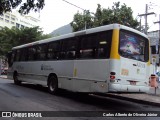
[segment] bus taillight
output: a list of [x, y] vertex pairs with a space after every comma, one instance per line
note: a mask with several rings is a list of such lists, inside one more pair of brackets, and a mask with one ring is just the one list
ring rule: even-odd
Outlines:
[[111, 75], [110, 78], [112, 80], [116, 79], [115, 78], [115, 76]]
[[114, 72], [110, 72], [110, 80], [111, 82], [115, 82], [115, 80], [116, 76], [115, 78], [116, 73]]

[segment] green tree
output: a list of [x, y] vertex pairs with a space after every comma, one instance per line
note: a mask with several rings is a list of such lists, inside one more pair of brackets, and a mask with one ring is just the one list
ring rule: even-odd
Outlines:
[[94, 27], [100, 26], [103, 25], [103, 19], [104, 15], [103, 17], [104, 13], [105, 12], [103, 12], [100, 4], [98, 4], [98, 6], [96, 10], [96, 12], [94, 18]]
[[14, 42], [17, 42], [12, 39], [15, 39], [16, 34], [14, 30], [12, 29], [10, 29], [6, 27], [5, 27], [1, 29], [0, 32], [0, 55], [5, 55], [3, 54], [7, 53], [8, 50], [11, 50], [12, 46], [13, 46], [17, 43]]
[[43, 9], [43, 8], [45, 4], [44, 5], [44, 0], [28, 0], [25, 2], [22, 0], [0, 0], [0, 14], [3, 14], [3, 12], [7, 12], [11, 11], [19, 6], [20, 6], [19, 11], [19, 12], [23, 14], [27, 14], [32, 10], [36, 11], [35, 12], [40, 10]]
[[113, 4], [112, 9], [113, 13], [112, 13], [113, 15], [111, 19], [111, 21], [116, 22], [114, 23], [119, 23], [124, 25], [129, 26], [136, 29], [137, 28], [139, 24], [137, 20], [133, 18], [133, 12], [131, 8], [132, 7], [127, 7], [126, 4], [124, 4], [120, 6], [120, 2], [116, 2], [118, 3], [114, 3], [114, 6]]
[[[104, 9], [106, 8], [101, 8], [101, 6], [99, 3], [98, 5], [95, 13], [91, 20], [91, 26], [87, 26], [87, 28], [96, 27], [104, 25], [106, 25], [114, 23], [118, 23], [124, 25], [129, 26], [133, 28], [138, 29], [139, 24], [137, 20], [133, 18], [133, 12], [131, 8], [126, 6], [126, 4], [120, 5], [120, 2], [117, 2], [113, 3], [113, 4], [112, 8], [110, 8]], [[78, 14], [80, 13], [76, 14], [75, 13], [73, 21], [71, 24], [72, 28], [73, 26], [73, 31], [77, 31], [82, 30], [85, 22], [83, 18], [82, 14]], [[91, 15], [89, 12], [88, 15], [89, 13], [88, 17], [90, 15], [91, 17]], [[88, 22], [87, 20], [86, 22]], [[72, 24], [73, 22], [74, 24]]]
[[88, 11], [84, 11], [83, 13], [79, 13], [79, 12], [75, 14], [73, 19], [74, 19], [72, 23], [71, 21], [71, 26], [74, 28], [73, 31], [77, 31], [91, 28], [93, 27], [93, 16], [90, 15], [92, 14]]
[[13, 27], [10, 29], [6, 27], [5, 27], [0, 30], [0, 55], [5, 55], [9, 50], [10, 52], [11, 48], [19, 45], [25, 44], [31, 42], [38, 41], [36, 40], [46, 39], [51, 37], [51, 35], [43, 35], [43, 31], [39, 27], [27, 28], [20, 29]]

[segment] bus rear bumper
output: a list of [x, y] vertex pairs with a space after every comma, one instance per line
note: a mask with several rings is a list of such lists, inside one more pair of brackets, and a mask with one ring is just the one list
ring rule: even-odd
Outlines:
[[128, 85], [114, 84], [109, 84], [109, 91], [107, 92], [148, 92], [149, 90], [149, 86], [143, 86], [137, 85], [139, 86], [132, 85]]

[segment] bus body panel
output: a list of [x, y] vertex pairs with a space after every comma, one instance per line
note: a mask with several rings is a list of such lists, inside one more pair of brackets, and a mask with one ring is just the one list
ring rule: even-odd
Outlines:
[[148, 72], [146, 68], [147, 68], [147, 63], [134, 60], [127, 60], [127, 58], [125, 58], [121, 57], [121, 64], [120, 62], [121, 68], [120, 66], [121, 73], [121, 77], [128, 79], [135, 80], [136, 80], [136, 79], [144, 81], [146, 78], [147, 80], [147, 76]]
[[[119, 53], [120, 47], [120, 29], [124, 29], [129, 36], [131, 32], [141, 37], [143, 37], [147, 40], [147, 36], [140, 32], [131, 28], [121, 25], [116, 24], [109, 25], [91, 29], [57, 37], [56, 38], [52, 38], [15, 47], [11, 50], [16, 51], [24, 48], [28, 48], [36, 45], [39, 46], [45, 44], [49, 44], [55, 42], [60, 43], [66, 40], [66, 41], [70, 38], [78, 41], [78, 50], [74, 51], [74, 45], [73, 49], [66, 51], [71, 52], [75, 54], [82, 51], [86, 47], [86, 50], [88, 46], [83, 47], [79, 50], [83, 40], [87, 40], [84, 38], [95, 41], [94, 36], [95, 38], [94, 33], [100, 34], [99, 38], [101, 39], [96, 47], [97, 48], [89, 48], [85, 51], [89, 51], [93, 49], [94, 53], [95, 54], [102, 50], [103, 51], [107, 53], [109, 50], [109, 58], [107, 55], [102, 58], [98, 58], [99, 54], [92, 58], [88, 58], [82, 57], [76, 58], [78, 55], [74, 58], [68, 59], [68, 60], [61, 58], [55, 58], [51, 60], [49, 59], [42, 61], [34, 60], [36, 61], [29, 61], [21, 62], [23, 61], [16, 62], [16, 60], [10, 68], [9, 67], [9, 72], [8, 77], [13, 78], [14, 72], [18, 72], [18, 76], [19, 80], [29, 82], [46, 86], [47, 84], [48, 78], [50, 74], [55, 74], [58, 79], [58, 87], [64, 89], [76, 92], [100, 92], [104, 93], [109, 92], [147, 92], [149, 89], [148, 85], [149, 75], [149, 60], [144, 62], [140, 60], [135, 60], [123, 55]], [[111, 41], [105, 41], [104, 36], [102, 39], [100, 32], [105, 32], [110, 30], [110, 33], [108, 32], [105, 38], [110, 40], [111, 35]], [[105, 47], [99, 47], [105, 45], [106, 43], [106, 47], [107, 52], [103, 50]], [[93, 34], [92, 38], [87, 38], [92, 32]], [[61, 48], [61, 52], [67, 52]], [[112, 81], [112, 75], [116, 77]], [[125, 34], [122, 37], [124, 38]]]
[[[109, 64], [109, 59], [97, 59], [93, 60], [76, 60], [74, 66], [74, 70], [77, 72], [74, 75], [74, 76], [76, 79], [74, 81], [74, 89], [77, 91], [82, 92], [84, 91], [89, 92], [108, 92], [108, 86]], [[77, 83], [78, 81], [78, 85]]]
[[[148, 67], [147, 63], [142, 62], [133, 60], [127, 60], [127, 62], [126, 63], [126, 58], [121, 57], [120, 60], [111, 60], [110, 63], [110, 72], [114, 72], [116, 73], [115, 77], [115, 81], [114, 82], [110, 82], [109, 87], [109, 92], [148, 92], [149, 90], [149, 65]], [[143, 65], [143, 67], [141, 66], [138, 65]], [[136, 65], [138, 66], [135, 66]]]
[[[108, 90], [108, 86], [107, 82], [109, 66], [109, 60], [104, 59], [100, 60], [79, 60], [71, 61], [73, 60], [59, 61], [55, 61], [35, 62], [18, 62], [14, 64], [13, 68], [17, 68], [12, 71], [17, 71], [19, 80], [31, 83], [45, 85], [43, 86], [47, 86], [47, 81], [49, 74], [54, 73], [58, 76], [58, 84], [59, 88], [66, 89], [71, 91], [80, 92], [107, 92]], [[97, 74], [97, 69], [99, 69], [99, 71]], [[76, 69], [77, 73], [75, 75], [75, 71]], [[84, 64], [88, 63], [87, 64], [87, 65]]]

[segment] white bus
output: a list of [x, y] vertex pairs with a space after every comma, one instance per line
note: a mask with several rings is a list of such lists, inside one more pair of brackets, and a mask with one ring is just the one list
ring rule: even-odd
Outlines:
[[27, 82], [36, 84], [40, 84], [44, 86], [48, 86], [49, 92], [53, 94], [57, 93], [58, 89], [65, 89], [70, 91], [79, 92], [97, 92], [101, 93], [112, 92], [147, 92], [149, 89], [149, 69], [150, 65], [149, 54], [149, 42], [148, 37], [144, 34], [138, 31], [128, 27], [122, 25], [116, 24], [107, 25], [99, 27], [85, 30], [56, 37], [30, 43], [23, 45], [18, 46], [13, 48], [11, 53], [8, 56], [9, 63], [8, 78], [14, 79], [14, 84], [19, 84], [22, 82]]

